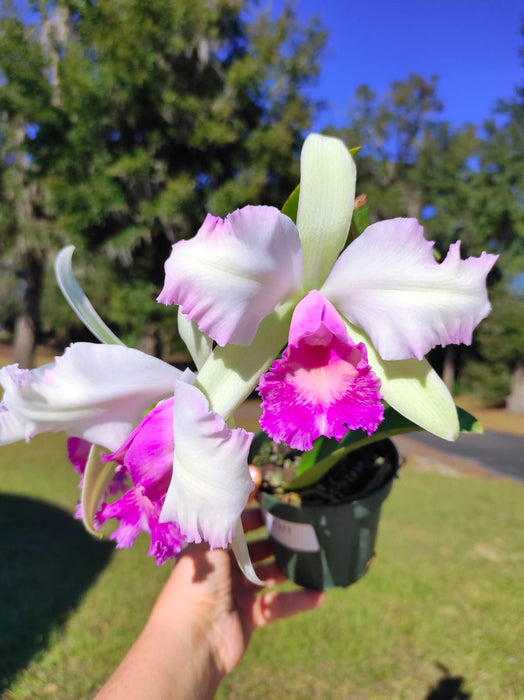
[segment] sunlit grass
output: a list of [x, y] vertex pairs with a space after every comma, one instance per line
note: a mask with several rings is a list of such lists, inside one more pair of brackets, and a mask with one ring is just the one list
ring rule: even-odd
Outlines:
[[[378, 556], [366, 578], [348, 589], [329, 591], [325, 607], [307, 615], [275, 623], [255, 634], [244, 660], [218, 691], [223, 700], [281, 698], [423, 699], [442, 682], [478, 700], [520, 698], [524, 685], [522, 641], [524, 557], [522, 546], [524, 531], [523, 487], [507, 480], [487, 481], [475, 478], [450, 478], [440, 474], [411, 471], [407, 465], [383, 509], [377, 549]], [[131, 551], [116, 551], [63, 619], [50, 620], [43, 642], [5, 691], [5, 699], [53, 698], [60, 700], [89, 698], [110, 673], [138, 633], [169, 570], [146, 558], [147, 542], [144, 538]], [[21, 495], [44, 500], [72, 512], [77, 495], [76, 478], [65, 457], [63, 437], [42, 435], [29, 445], [19, 444], [0, 449], [0, 479], [3, 494]], [[29, 576], [35, 561], [29, 550], [20, 576]], [[40, 604], [38, 589], [34, 591], [35, 611]], [[12, 574], [2, 562], [4, 580]]]

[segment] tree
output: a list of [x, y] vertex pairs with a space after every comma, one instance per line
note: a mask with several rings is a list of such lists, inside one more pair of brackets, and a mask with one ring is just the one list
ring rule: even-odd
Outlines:
[[[304, 89], [316, 77], [325, 36], [316, 20], [304, 27], [289, 5], [275, 22], [241, 0], [147, 0], [61, 0], [35, 3], [36, 21], [27, 25], [13, 12], [4, 12], [0, 24], [0, 70], [4, 79], [0, 84], [1, 133], [19, 135], [3, 142], [2, 201], [5, 210], [13, 211], [8, 197], [33, 195], [27, 218], [17, 211], [1, 223], [7, 245], [2, 253], [12, 255], [31, 226], [39, 228], [28, 249], [44, 260], [55, 245], [73, 241], [87, 256], [86, 268], [108, 259], [113, 275], [104, 311], [109, 320], [123, 315], [113, 306], [112, 293], [129, 283], [129, 271], [132, 266], [134, 288], [160, 287], [163, 263], [173, 242], [195, 233], [208, 210], [219, 216], [247, 203], [281, 204], [298, 179], [297, 154], [315, 108]], [[7, 187], [14, 170], [20, 174], [17, 188]], [[24, 162], [24, 168], [12, 161], [13, 148]], [[127, 330], [134, 338], [141, 333], [136, 324]]]
[[434, 76], [428, 80], [412, 73], [405, 81], [394, 81], [386, 94], [380, 100], [366, 84], [356, 90], [349, 118], [349, 125], [339, 133], [352, 146], [362, 146], [357, 156], [359, 191], [367, 193], [372, 219], [377, 220], [399, 216], [427, 217], [428, 211], [442, 214], [439, 198], [447, 198], [451, 192], [456, 193], [457, 186], [468, 159], [474, 152], [476, 142], [472, 127], [466, 125], [456, 130], [440, 117], [442, 104], [437, 94], [438, 79]]
[[513, 100], [501, 103], [480, 138], [470, 124], [454, 128], [440, 117], [441, 105], [436, 92], [437, 80], [411, 75], [405, 82], [395, 81], [386, 95], [380, 99], [365, 85], [357, 90], [349, 124], [342, 135], [351, 146], [362, 145], [362, 151], [357, 155], [358, 187], [367, 194], [372, 221], [404, 215], [422, 219], [427, 237], [437, 242], [437, 251], [444, 252], [451, 242], [460, 239], [462, 256], [478, 255], [484, 250], [500, 253], [500, 259], [489, 280], [493, 311], [477, 332], [472, 347], [438, 349], [430, 354], [430, 360], [443, 375], [448, 386], [453, 387], [459, 369], [462, 386], [477, 393], [490, 402], [499, 403], [509, 394], [512, 372], [523, 363], [524, 331], [522, 324], [522, 301], [524, 258], [524, 89], [517, 90]]
[[[513, 403], [524, 411], [524, 386], [515, 384], [518, 376], [522, 383], [524, 363], [524, 326], [522, 322], [524, 315], [524, 84], [517, 88], [512, 99], [499, 102], [491, 119], [485, 123], [485, 137], [480, 144], [478, 168], [471, 172], [469, 205], [478, 244], [500, 254], [496, 270], [498, 274], [491, 292], [493, 311], [479, 331], [476, 354], [464, 369], [464, 377], [474, 391], [492, 403], [501, 403], [509, 393], [514, 378], [514, 395], [519, 394], [521, 398]], [[520, 50], [524, 66], [524, 45]], [[524, 35], [524, 20], [521, 33]]]

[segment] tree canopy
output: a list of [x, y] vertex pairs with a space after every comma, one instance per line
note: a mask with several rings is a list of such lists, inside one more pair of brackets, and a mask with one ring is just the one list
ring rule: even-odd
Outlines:
[[[58, 245], [73, 243], [83, 251], [95, 253], [99, 270], [110, 262], [117, 289], [132, 264], [134, 285], [149, 287], [160, 282], [170, 243], [194, 234], [208, 211], [220, 216], [245, 203], [280, 204], [298, 179], [297, 154], [315, 108], [304, 89], [317, 76], [325, 35], [316, 20], [304, 26], [289, 5], [276, 20], [241, 0], [147, 0], [59, 0], [33, 4], [33, 20], [29, 23], [5, 6], [0, 22], [0, 125], [2, 156], [0, 218], [4, 254], [14, 255], [29, 276], [28, 256], [40, 262]], [[111, 319], [123, 320], [116, 307], [105, 309]]]
[[[29, 347], [39, 329], [40, 306], [43, 302], [43, 327], [60, 343], [83, 334], [69, 309], [61, 302], [47, 262], [61, 245], [76, 244], [75, 267], [94, 304], [130, 345], [148, 341], [150, 349], [169, 359], [175, 332], [174, 315], [154, 302], [163, 280], [163, 265], [173, 241], [194, 236], [207, 212], [222, 216], [247, 203], [280, 206], [299, 180], [298, 152], [318, 106], [308, 98], [308, 86], [318, 75], [326, 35], [317, 20], [303, 24], [290, 3], [276, 20], [254, 0], [58, 0], [31, 2], [32, 14], [21, 18], [7, 0], [0, 15], [0, 253], [3, 276], [0, 298], [0, 321], [11, 327], [18, 313], [19, 347]], [[481, 130], [471, 125], [453, 125], [443, 119], [437, 77], [410, 76], [393, 82], [386, 95], [377, 95], [365, 84], [355, 92], [345, 129], [329, 129], [352, 147], [362, 146], [357, 158], [359, 192], [367, 194], [372, 221], [404, 215], [419, 218], [441, 254], [460, 237], [463, 256], [480, 254], [482, 250], [500, 253], [499, 263], [489, 279], [494, 311], [478, 330], [474, 347], [432, 357], [452, 383], [457, 370], [462, 387], [478, 391], [495, 403], [508, 394], [512, 372], [523, 363], [524, 331], [521, 323], [524, 300], [524, 87], [518, 87], [511, 99], [499, 103]], [[31, 364], [29, 352], [21, 363]]]
[[489, 280], [493, 312], [477, 331], [473, 348], [437, 349], [430, 358], [452, 386], [459, 371], [462, 389], [475, 392], [492, 403], [500, 402], [509, 394], [513, 372], [524, 360], [524, 255], [524, 89], [518, 88], [512, 100], [499, 103], [490, 119], [478, 130], [471, 125], [453, 126], [442, 118], [437, 78], [426, 79], [412, 73], [406, 80], [393, 82], [387, 94], [379, 97], [365, 84], [354, 95], [346, 129], [332, 130], [350, 145], [363, 145], [357, 157], [359, 192], [367, 195], [371, 219], [377, 220], [401, 216], [417, 217], [423, 223], [428, 238], [437, 241], [437, 254], [445, 254], [451, 242], [461, 239], [463, 256], [478, 255], [484, 250], [500, 254], [500, 258]]

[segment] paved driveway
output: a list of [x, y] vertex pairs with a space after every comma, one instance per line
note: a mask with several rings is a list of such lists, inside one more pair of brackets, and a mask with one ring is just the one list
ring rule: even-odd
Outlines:
[[493, 431], [486, 431], [481, 435], [473, 435], [463, 434], [454, 442], [445, 441], [427, 433], [412, 433], [407, 436], [411, 439], [447, 454], [474, 461], [492, 472], [509, 477], [524, 483], [524, 437]]

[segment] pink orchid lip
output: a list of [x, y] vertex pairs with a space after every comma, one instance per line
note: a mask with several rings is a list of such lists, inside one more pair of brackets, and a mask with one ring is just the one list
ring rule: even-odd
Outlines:
[[109, 538], [117, 541], [117, 548], [130, 548], [142, 530], [151, 534], [151, 543], [149, 554], [155, 557], [158, 566], [180, 553], [185, 541], [177, 525], [173, 523], [159, 524], [159, 516], [163, 502], [163, 498], [159, 501], [150, 500], [143, 485], [129, 489], [119, 500], [109, 504], [104, 504], [97, 515], [97, 521], [100, 526], [109, 519], [119, 519], [119, 525]]
[[333, 305], [317, 291], [313, 290], [305, 296], [297, 306], [291, 323], [290, 342], [281, 359], [274, 362], [269, 371], [261, 377], [258, 389], [261, 396], [263, 413], [260, 423], [263, 430], [274, 439], [300, 450], [311, 450], [313, 440], [323, 435], [341, 440], [348, 430], [363, 429], [369, 434], [373, 433], [383, 419], [383, 407], [379, 391], [381, 383], [368, 366], [366, 348], [362, 343], [355, 345], [348, 335], [342, 320]]
[[[186, 540], [175, 522], [159, 524], [159, 518], [171, 477], [174, 446], [173, 433], [173, 416], [174, 398], [162, 402], [149, 412], [115, 452], [104, 456], [104, 462], [116, 462], [115, 475], [105, 495], [121, 494], [117, 500], [102, 503], [95, 517], [95, 525], [98, 530], [107, 520], [118, 519], [119, 525], [109, 538], [117, 541], [117, 548], [127, 548], [132, 546], [141, 530], [151, 535], [150, 555], [154, 556], [158, 565], [165, 563], [168, 559], [178, 556]], [[77, 471], [83, 474], [91, 444], [79, 438], [69, 438], [68, 443], [68, 454]], [[83, 517], [79, 508], [77, 517]]]
[[135, 485], [143, 484], [147, 482], [159, 485], [164, 485], [163, 495], [171, 477], [174, 447], [173, 430], [173, 424], [174, 398], [170, 398], [157, 405], [145, 416], [137, 427], [126, 439], [117, 451], [104, 458], [106, 462], [115, 461], [126, 466]]
[[72, 437], [67, 440], [67, 450], [68, 458], [77, 473], [82, 474], [84, 473], [87, 461], [91, 447], [91, 443], [80, 438]]

